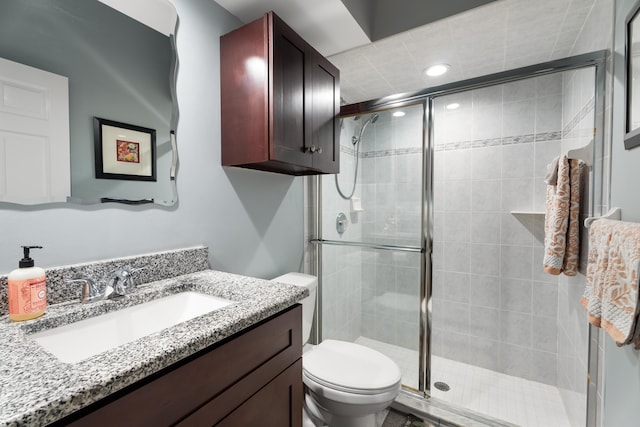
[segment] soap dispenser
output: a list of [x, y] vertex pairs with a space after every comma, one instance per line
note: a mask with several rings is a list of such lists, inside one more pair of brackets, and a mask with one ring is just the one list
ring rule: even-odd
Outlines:
[[7, 277], [8, 281], [9, 317], [13, 321], [22, 321], [36, 318], [44, 314], [46, 309], [46, 281], [45, 272], [42, 268], [34, 266], [34, 261], [30, 256], [30, 250], [36, 248], [40, 249], [42, 246], [22, 246], [24, 256], [19, 262], [19, 268], [11, 271]]

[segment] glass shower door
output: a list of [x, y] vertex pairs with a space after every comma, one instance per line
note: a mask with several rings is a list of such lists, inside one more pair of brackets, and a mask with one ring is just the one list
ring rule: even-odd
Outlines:
[[431, 396], [460, 407], [523, 426], [556, 426], [585, 425], [588, 345], [588, 325], [578, 302], [584, 279], [550, 275], [543, 272], [544, 217], [547, 164], [568, 149], [584, 146], [593, 138], [594, 120], [595, 73], [592, 67], [504, 83], [435, 98], [433, 102], [434, 213], [432, 294], [433, 314], [431, 345]]
[[343, 119], [341, 135], [341, 173], [337, 176], [324, 176], [321, 182], [321, 264], [321, 337], [351, 341], [376, 349], [387, 355], [402, 368], [404, 386], [418, 389], [420, 303], [422, 242], [423, 142], [423, 103]]

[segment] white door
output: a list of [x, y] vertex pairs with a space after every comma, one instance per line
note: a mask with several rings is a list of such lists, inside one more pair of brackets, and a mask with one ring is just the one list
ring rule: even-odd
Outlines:
[[65, 202], [70, 194], [70, 164], [68, 78], [1, 58], [0, 59], [0, 201], [24, 204], [30, 204], [54, 202]]

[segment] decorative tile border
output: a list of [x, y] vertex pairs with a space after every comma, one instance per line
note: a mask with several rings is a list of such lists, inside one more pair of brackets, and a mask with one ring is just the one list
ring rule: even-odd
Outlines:
[[446, 151], [466, 149], [477, 148], [483, 148], [497, 146], [504, 146], [536, 142], [560, 140], [562, 137], [562, 131], [553, 131], [555, 132], [550, 132], [534, 134], [529, 134], [488, 139], [454, 142], [442, 144], [437, 144], [435, 147], [435, 151]]
[[585, 117], [589, 114], [593, 113], [595, 105], [595, 100], [593, 95], [587, 102], [576, 114], [563, 129], [563, 135], [566, 135], [573, 131], [579, 124], [582, 120]]
[[351, 156], [354, 157], [356, 152], [353, 146], [348, 146], [340, 145], [340, 152]]
[[361, 158], [372, 158], [394, 156], [412, 154], [418, 154], [422, 153], [422, 147], [404, 147], [406, 148], [393, 149], [372, 151], [361, 153]]
[[529, 143], [533, 142], [536, 138], [536, 134], [526, 134], [526, 135], [506, 137], [502, 139], [502, 145], [513, 145], [523, 143]]
[[553, 141], [562, 139], [562, 133], [563, 132], [560, 131], [556, 132], [551, 132], [539, 134], [537, 134], [535, 138], [536, 142], [549, 141]]
[[[369, 158], [384, 157], [401, 155], [414, 154], [419, 154], [423, 151], [421, 147], [404, 147], [404, 148], [381, 150], [375, 150], [364, 152], [360, 152], [359, 158]], [[355, 156], [355, 150], [349, 147], [341, 146], [340, 152], [351, 156]]]
[[491, 139], [475, 140], [470, 142], [471, 146], [466, 148], [477, 148], [484, 147], [497, 146], [502, 145], [502, 139], [500, 138], [495, 138]]
[[[562, 130], [533, 134], [529, 134], [487, 139], [464, 141], [458, 141], [441, 144], [436, 144], [435, 151], [444, 151], [512, 145], [535, 142], [554, 141], [560, 140], [565, 138], [578, 136], [571, 134], [577, 130], [581, 136], [589, 136], [583, 133], [581, 129], [576, 129], [584, 118], [589, 114], [592, 114], [594, 109], [594, 97], [592, 97], [576, 114]], [[408, 148], [390, 149], [385, 150], [359, 151], [359, 158], [370, 158], [385, 157], [421, 153], [423, 147], [412, 147]], [[339, 150], [343, 153], [352, 157], [356, 155], [356, 150], [352, 147], [341, 145]], [[593, 132], [589, 128], [587, 132]]]

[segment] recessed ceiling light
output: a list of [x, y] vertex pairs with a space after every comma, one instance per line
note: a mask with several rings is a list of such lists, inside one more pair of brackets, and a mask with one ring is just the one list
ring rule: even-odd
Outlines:
[[450, 68], [451, 67], [447, 64], [438, 64], [430, 66], [426, 70], [425, 68], [425, 73], [427, 76], [434, 77], [440, 76], [446, 73]]
[[461, 104], [453, 102], [455, 103], [446, 104], [446, 109], [450, 110], [454, 110], [459, 108]]
[[395, 117], [401, 117], [405, 116], [406, 113], [402, 111], [397, 111], [392, 114]]

